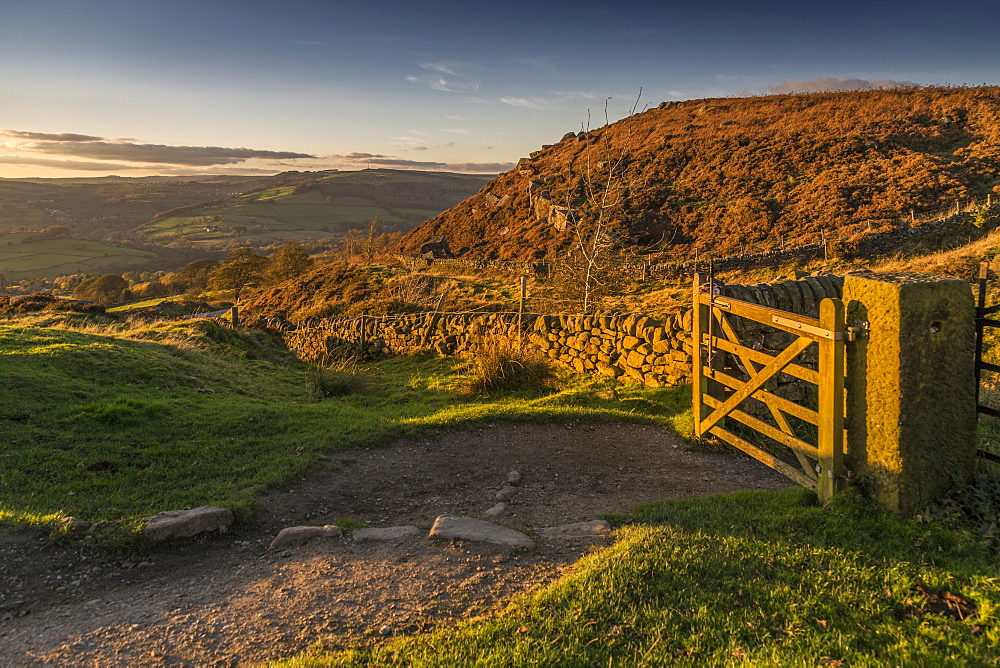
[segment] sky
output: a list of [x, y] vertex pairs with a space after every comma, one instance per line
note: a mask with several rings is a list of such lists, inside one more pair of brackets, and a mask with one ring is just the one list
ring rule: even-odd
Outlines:
[[661, 101], [906, 84], [1000, 84], [1000, 41], [994, 35], [1000, 16], [1000, 3], [983, 1], [835, 2], [706, 0], [699, 2], [562, 1], [442, 2], [196, 0], [0, 0], [0, 178], [217, 174], [269, 174], [291, 170], [387, 168], [496, 173], [510, 169], [518, 159], [569, 132], [599, 126]]

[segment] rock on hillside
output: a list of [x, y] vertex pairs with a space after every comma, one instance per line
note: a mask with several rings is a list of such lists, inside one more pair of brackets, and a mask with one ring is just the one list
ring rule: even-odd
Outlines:
[[817, 241], [822, 229], [831, 238], [846, 239], [907, 224], [912, 214], [935, 211], [1000, 189], [1000, 87], [927, 88], [696, 100], [666, 103], [591, 132], [572, 133], [532, 154], [481, 189], [479, 193], [411, 231], [396, 247], [402, 253], [417, 253], [424, 242], [443, 235], [456, 255], [472, 258], [528, 259], [552, 256], [569, 250], [575, 243], [574, 220], [594, 220], [596, 205], [603, 197], [614, 238], [625, 244], [686, 252], [701, 249], [723, 253]]

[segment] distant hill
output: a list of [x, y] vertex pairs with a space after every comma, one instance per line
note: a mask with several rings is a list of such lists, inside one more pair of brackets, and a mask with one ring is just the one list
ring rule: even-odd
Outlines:
[[373, 217], [377, 217], [381, 232], [405, 232], [478, 191], [491, 178], [480, 175], [378, 169], [350, 172], [284, 173], [244, 191], [221, 199], [162, 213], [138, 231], [147, 242], [171, 244], [181, 240], [210, 248], [229, 244], [234, 240], [260, 246], [287, 239], [303, 240], [340, 235], [352, 229], [363, 229]]
[[558, 255], [577, 244], [576, 228], [592, 223], [603, 200], [611, 239], [650, 252], [727, 254], [750, 248], [765, 249], [817, 241], [822, 232], [832, 239], [848, 239], [903, 226], [925, 214], [1000, 192], [1000, 87], [927, 88], [694, 100], [667, 103], [590, 132], [573, 133], [521, 160], [516, 168], [497, 177], [478, 193], [410, 232], [396, 249], [413, 254], [428, 240], [444, 234], [453, 252], [469, 258], [527, 259]]

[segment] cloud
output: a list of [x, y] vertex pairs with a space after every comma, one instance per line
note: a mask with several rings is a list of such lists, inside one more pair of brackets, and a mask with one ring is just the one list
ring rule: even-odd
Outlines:
[[425, 85], [434, 90], [457, 93], [479, 92], [480, 82], [467, 75], [463, 74], [458, 70], [463, 69], [463, 64], [451, 61], [441, 61], [430, 63], [415, 63], [419, 67], [431, 74], [415, 74], [404, 77], [408, 81]]
[[354, 162], [362, 162], [373, 159], [380, 159], [389, 157], [381, 154], [377, 154], [361, 152], [347, 152], [349, 153], [335, 154], [324, 157], [331, 159], [336, 159]]
[[527, 108], [539, 110], [545, 110], [552, 109], [555, 105], [550, 101], [543, 98], [534, 97], [528, 98], [504, 97], [501, 102], [511, 106]]
[[777, 84], [768, 85], [765, 91], [774, 94], [823, 92], [828, 91], [845, 91], [919, 87], [920, 84], [910, 81], [903, 81], [887, 79], [876, 80], [839, 76], [811, 79], [787, 79]]
[[422, 84], [427, 86], [433, 90], [458, 93], [463, 92], [477, 92], [480, 86], [479, 82], [473, 81], [458, 81], [437, 75], [408, 75], [405, 80]]
[[565, 108], [567, 104], [581, 100], [594, 100], [599, 97], [594, 93], [587, 91], [577, 91], [557, 90], [548, 92], [548, 97], [502, 97], [499, 101], [510, 106], [542, 110]]
[[459, 65], [460, 64], [446, 61], [442, 61], [435, 63], [417, 63], [418, 66], [426, 70], [440, 74], [459, 76], [456, 70]]
[[416, 146], [411, 149], [414, 150], [419, 151], [423, 151], [428, 150], [428, 146]]
[[[450, 163], [438, 161], [423, 161], [400, 158], [378, 154], [362, 152], [350, 152], [325, 156], [325, 159], [335, 161], [342, 165], [346, 164], [354, 166], [362, 165], [389, 168], [435, 171], [446, 171], [495, 174], [514, 168], [514, 163], [506, 162], [484, 163]], [[418, 147], [414, 150], [427, 150]]]
[[539, 72], [554, 75], [559, 75], [561, 74], [555, 66], [546, 61], [534, 59], [518, 58], [520, 59], [515, 59], [515, 61], [529, 66]]
[[83, 161], [51, 159], [28, 156], [22, 156], [0, 155], [0, 164], [25, 165], [72, 170], [91, 171], [102, 171], [106, 172], [118, 170], [136, 169], [135, 165]]
[[466, 135], [470, 134], [469, 130], [465, 128], [454, 128], [450, 129], [447, 129], [443, 131], [454, 134]]
[[0, 136], [18, 139], [41, 141], [65, 141], [80, 142], [99, 141], [105, 139], [101, 137], [71, 133], [43, 133], [11, 130], [7, 129], [0, 129]]
[[7, 147], [16, 151], [31, 154], [58, 155], [92, 160], [117, 161], [163, 165], [196, 166], [200, 167], [237, 164], [253, 158], [282, 159], [315, 158], [313, 155], [295, 152], [209, 146], [177, 146], [135, 143], [130, 141], [110, 140], [100, 137], [70, 133], [43, 133], [9, 130], [2, 130], [0, 135], [21, 141], [8, 142]]
[[595, 99], [598, 97], [595, 93], [587, 91], [553, 91], [553, 94], [566, 99]]

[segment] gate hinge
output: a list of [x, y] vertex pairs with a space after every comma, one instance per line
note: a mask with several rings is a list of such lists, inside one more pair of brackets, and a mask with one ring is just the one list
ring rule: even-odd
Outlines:
[[846, 330], [847, 332], [847, 340], [852, 342], [858, 339], [867, 337], [870, 330], [869, 321], [855, 321], [854, 325], [848, 326]]

